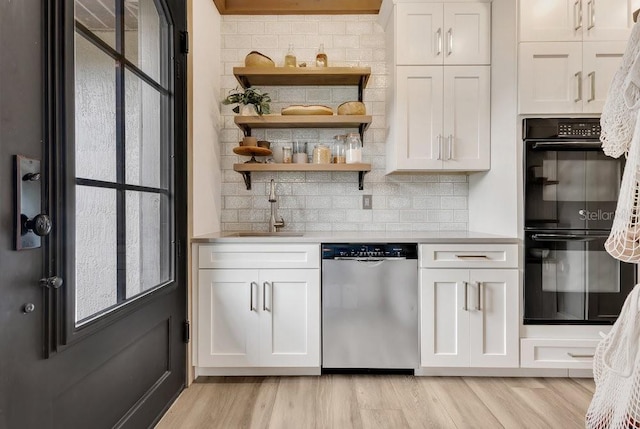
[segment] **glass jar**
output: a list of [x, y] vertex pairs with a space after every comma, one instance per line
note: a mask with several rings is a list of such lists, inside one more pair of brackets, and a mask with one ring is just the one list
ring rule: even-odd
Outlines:
[[348, 133], [346, 140], [346, 164], [362, 163], [362, 149], [363, 147], [362, 142], [358, 133]]
[[290, 146], [283, 146], [282, 149], [282, 163], [288, 164], [292, 163], [292, 147]]
[[300, 141], [293, 141], [293, 163], [308, 163], [308, 156], [306, 150], [307, 145], [306, 142]]
[[345, 142], [346, 138], [346, 135], [334, 135], [333, 152], [333, 163], [342, 164], [346, 163], [346, 146]]
[[331, 150], [327, 144], [319, 143], [314, 147], [313, 152], [312, 162], [315, 164], [327, 164], [331, 163]]

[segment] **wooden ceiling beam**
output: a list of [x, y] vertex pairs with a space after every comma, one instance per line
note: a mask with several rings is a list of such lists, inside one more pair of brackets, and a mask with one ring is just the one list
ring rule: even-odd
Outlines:
[[329, 15], [334, 14], [378, 14], [382, 0], [213, 0], [220, 13], [224, 15], [238, 14], [239, 15], [268, 15], [325, 14]]

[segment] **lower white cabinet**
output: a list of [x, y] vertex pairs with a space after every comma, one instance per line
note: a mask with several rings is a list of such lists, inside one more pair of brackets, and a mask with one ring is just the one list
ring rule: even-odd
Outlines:
[[[518, 269], [511, 269], [421, 268], [421, 366], [426, 367], [487, 367], [514, 368], [519, 366], [519, 322]], [[459, 263], [463, 265], [471, 260], [477, 266], [484, 261], [488, 264], [492, 264], [491, 258], [482, 256], [482, 246], [478, 246], [474, 251], [473, 246], [465, 245], [461, 256], [475, 256], [467, 259], [462, 258]], [[442, 245], [442, 252], [450, 251], [455, 253], [457, 249]], [[516, 252], [515, 247], [506, 246], [504, 254]], [[428, 246], [430, 250], [435, 246]]]
[[[320, 272], [318, 259], [315, 263], [319, 268], [266, 269], [199, 269], [197, 287], [197, 344], [195, 348], [198, 367], [251, 367], [255, 368], [280, 367], [320, 367]], [[290, 258], [286, 246], [278, 246], [278, 251]], [[258, 250], [269, 252], [270, 248], [256, 249], [259, 245], [248, 246], [254, 252]], [[318, 251], [314, 248], [310, 255], [317, 255]], [[239, 254], [240, 248], [230, 248]]]

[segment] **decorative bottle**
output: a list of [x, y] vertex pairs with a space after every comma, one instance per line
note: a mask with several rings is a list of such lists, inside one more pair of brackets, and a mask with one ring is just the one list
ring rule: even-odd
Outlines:
[[286, 53], [284, 62], [284, 66], [287, 67], [296, 67], [297, 63], [296, 56], [293, 49], [293, 44], [289, 44], [288, 52]]
[[316, 56], [316, 67], [326, 67], [328, 66], [328, 62], [326, 53], [324, 51], [324, 44], [320, 44], [318, 52]]
[[349, 133], [347, 136], [346, 143], [347, 147], [346, 154], [346, 164], [362, 163], [362, 142], [358, 133]]

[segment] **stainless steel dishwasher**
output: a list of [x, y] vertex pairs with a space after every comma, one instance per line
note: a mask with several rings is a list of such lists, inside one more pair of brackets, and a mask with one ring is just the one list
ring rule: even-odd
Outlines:
[[415, 369], [419, 367], [418, 269], [416, 244], [322, 244], [322, 369]]

